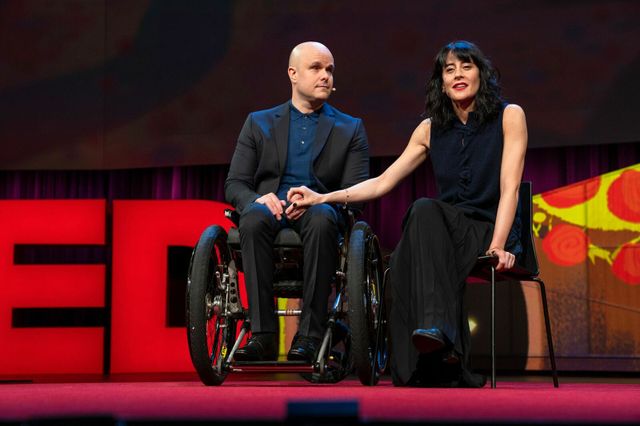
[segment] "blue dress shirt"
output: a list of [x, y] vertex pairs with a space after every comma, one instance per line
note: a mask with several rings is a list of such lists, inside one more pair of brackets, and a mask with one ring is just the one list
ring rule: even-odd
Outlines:
[[303, 185], [315, 190], [315, 179], [313, 174], [312, 155], [312, 149], [314, 142], [319, 118], [324, 106], [318, 110], [308, 114], [304, 114], [295, 108], [290, 101], [290, 112], [288, 146], [285, 169], [277, 192], [278, 199], [286, 200], [287, 191], [292, 187]]

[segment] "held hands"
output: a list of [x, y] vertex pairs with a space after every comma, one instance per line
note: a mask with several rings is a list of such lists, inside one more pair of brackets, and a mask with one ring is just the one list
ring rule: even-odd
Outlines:
[[502, 270], [511, 269], [515, 264], [515, 256], [509, 252], [499, 248], [494, 247], [487, 250], [486, 255], [494, 256], [498, 258], [498, 263], [495, 269], [499, 271]]
[[268, 193], [255, 200], [255, 202], [266, 206], [276, 218], [279, 222], [281, 219], [283, 214], [290, 220], [296, 220], [300, 218], [307, 208], [297, 205], [295, 201], [302, 200], [302, 195], [298, 194], [289, 194], [288, 198], [291, 203], [285, 210], [286, 201], [278, 199], [274, 193]]
[[302, 200], [302, 195], [296, 194], [291, 195], [289, 190], [288, 196], [288, 200], [291, 204], [286, 208], [285, 213], [289, 220], [296, 220], [300, 218], [306, 211], [308, 207], [302, 207], [297, 204], [298, 201]]
[[297, 208], [303, 208], [305, 209], [313, 205], [319, 204], [323, 201], [320, 200], [320, 194], [317, 193], [310, 189], [305, 186], [300, 186], [289, 189], [287, 196], [288, 201], [292, 203], [290, 207]]
[[308, 206], [301, 206], [296, 203], [300, 201], [304, 198], [301, 194], [294, 193], [292, 194], [290, 189], [288, 196], [288, 199], [291, 204], [285, 208], [287, 201], [278, 199], [274, 193], [269, 193], [262, 196], [255, 200], [256, 203], [265, 205], [276, 218], [279, 222], [284, 214], [288, 220], [298, 220], [305, 212]]

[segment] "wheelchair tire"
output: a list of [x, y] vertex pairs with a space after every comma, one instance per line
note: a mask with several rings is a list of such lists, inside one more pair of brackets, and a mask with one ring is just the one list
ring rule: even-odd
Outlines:
[[193, 251], [189, 271], [186, 298], [187, 334], [190, 354], [192, 362], [202, 382], [208, 386], [222, 384], [228, 374], [223, 367], [227, 352], [230, 352], [236, 337], [236, 320], [220, 315], [222, 302], [225, 298], [226, 294], [219, 284], [221, 274], [225, 272], [230, 261], [230, 253], [226, 242], [227, 238], [226, 232], [221, 226], [213, 225], [205, 229]]
[[[379, 331], [383, 333], [384, 321], [378, 322], [378, 313], [382, 306], [382, 296], [381, 292], [383, 276], [383, 262], [377, 238], [367, 224], [363, 222], [357, 222], [353, 227], [349, 240], [347, 270], [348, 317], [351, 328], [351, 341], [352, 357], [358, 378], [363, 385], [376, 385], [384, 367], [379, 361], [380, 354], [376, 352], [376, 341]], [[385, 351], [383, 359], [387, 360]], [[381, 348], [386, 351], [386, 347]]]

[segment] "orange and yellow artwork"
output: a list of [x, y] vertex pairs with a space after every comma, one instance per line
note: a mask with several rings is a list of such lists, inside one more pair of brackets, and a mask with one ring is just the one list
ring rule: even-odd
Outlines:
[[[640, 365], [640, 164], [635, 165], [537, 195], [533, 197], [533, 231], [542, 277], [547, 284], [554, 337], [561, 362], [560, 367], [566, 369], [635, 371]], [[539, 322], [537, 309], [531, 309], [529, 316], [530, 335]], [[543, 354], [540, 342], [530, 341], [529, 356]]]
[[640, 164], [623, 169], [536, 196], [533, 201], [537, 208], [534, 217], [534, 235], [541, 239], [541, 231], [545, 230], [546, 234], [542, 240], [543, 251], [551, 262], [561, 266], [569, 266], [579, 264], [587, 259], [594, 264], [598, 260], [606, 262], [610, 267], [612, 274], [622, 282], [631, 285], [640, 285]]

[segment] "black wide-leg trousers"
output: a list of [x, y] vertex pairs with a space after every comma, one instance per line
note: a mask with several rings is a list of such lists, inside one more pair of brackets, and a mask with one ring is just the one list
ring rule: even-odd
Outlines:
[[419, 354], [411, 342], [412, 332], [416, 329], [440, 328], [455, 350], [461, 358], [463, 375], [470, 373], [467, 369], [470, 344], [470, 335], [467, 314], [463, 306], [463, 299], [466, 279], [479, 255], [487, 250], [492, 238], [493, 224], [468, 218], [460, 209], [438, 200], [423, 198], [414, 202], [405, 216], [403, 223], [403, 234], [392, 256], [390, 268], [390, 279], [392, 303], [390, 313], [391, 351], [391, 369], [393, 382], [397, 385], [407, 385], [419, 366]]
[[331, 289], [331, 281], [336, 272], [338, 256], [338, 235], [341, 218], [334, 208], [326, 204], [312, 206], [296, 221], [277, 220], [266, 206], [254, 202], [244, 209], [240, 217], [239, 229], [242, 253], [242, 260], [249, 305], [249, 312], [252, 332], [278, 332], [277, 318], [274, 314], [273, 278], [274, 271], [273, 245], [277, 233], [285, 227], [293, 228], [300, 236], [303, 243], [303, 308], [298, 331], [303, 336], [322, 337], [325, 330], [328, 300]]

